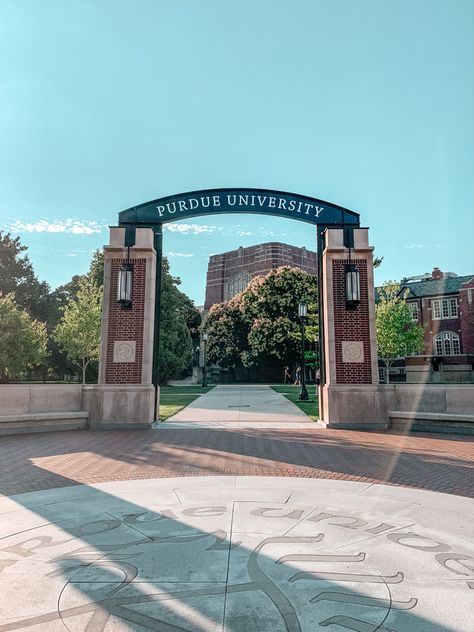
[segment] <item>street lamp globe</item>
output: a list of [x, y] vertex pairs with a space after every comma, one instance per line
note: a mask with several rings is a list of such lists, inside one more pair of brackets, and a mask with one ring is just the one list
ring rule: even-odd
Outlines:
[[307, 316], [307, 304], [304, 302], [300, 302], [298, 306], [298, 316], [301, 318], [306, 318]]

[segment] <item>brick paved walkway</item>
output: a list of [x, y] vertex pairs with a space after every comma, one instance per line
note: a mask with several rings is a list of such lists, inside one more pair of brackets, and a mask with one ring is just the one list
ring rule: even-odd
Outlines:
[[413, 487], [467, 496], [474, 496], [474, 443], [470, 437], [417, 434], [406, 436], [392, 432], [353, 432], [330, 430], [224, 430], [192, 429], [162, 430], [109, 431], [75, 431], [14, 436], [0, 438], [0, 493], [7, 495], [69, 485], [131, 479], [177, 476], [216, 475], [262, 475], [343, 479]]

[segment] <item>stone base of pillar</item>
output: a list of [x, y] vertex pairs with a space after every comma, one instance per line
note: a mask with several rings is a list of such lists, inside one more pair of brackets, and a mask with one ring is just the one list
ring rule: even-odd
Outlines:
[[381, 386], [363, 385], [325, 385], [320, 388], [320, 400], [322, 404], [320, 411], [320, 421], [329, 428], [350, 429], [367, 429], [372, 430], [389, 428], [388, 411], [395, 407], [395, 394], [393, 388]]
[[155, 390], [153, 385], [147, 385], [101, 384], [99, 385], [84, 385], [83, 390], [83, 409], [89, 413], [89, 427], [95, 429], [130, 429], [149, 428], [154, 421]]

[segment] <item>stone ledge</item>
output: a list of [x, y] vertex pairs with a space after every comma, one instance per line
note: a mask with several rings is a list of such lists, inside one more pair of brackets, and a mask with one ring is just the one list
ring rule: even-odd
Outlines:
[[372, 422], [368, 423], [358, 422], [328, 422], [325, 426], [329, 429], [354, 430], [365, 430], [369, 431], [378, 430], [387, 430], [389, 426], [388, 422]]
[[75, 412], [62, 412], [40, 413], [25, 413], [17, 415], [6, 415], [0, 416], [0, 426], [6, 423], [36, 421], [45, 421], [66, 420], [83, 419], [87, 421], [89, 417], [89, 413], [84, 411], [77, 411]]
[[427, 432], [453, 434], [474, 435], [474, 415], [468, 414], [456, 414], [445, 412], [440, 412], [388, 411], [388, 415], [391, 427], [405, 430], [411, 432]]
[[466, 414], [455, 414], [447, 412], [428, 412], [406, 411], [390, 411], [389, 409], [388, 414], [389, 419], [391, 419], [433, 421], [450, 422], [474, 423], [474, 415]]
[[77, 412], [49, 413], [37, 413], [14, 415], [8, 415], [0, 416], [0, 436], [13, 435], [18, 434], [70, 430], [78, 430], [88, 428], [89, 422], [88, 423], [89, 413], [82, 411]]

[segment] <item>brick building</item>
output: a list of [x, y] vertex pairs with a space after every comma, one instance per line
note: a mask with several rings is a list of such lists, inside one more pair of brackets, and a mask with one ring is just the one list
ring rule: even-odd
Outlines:
[[424, 326], [425, 346], [423, 354], [406, 358], [406, 375], [409, 382], [427, 381], [432, 382], [473, 381], [474, 345], [474, 274], [459, 277], [452, 273], [444, 273], [438, 268], [434, 268], [433, 273], [402, 280], [401, 287], [410, 290], [406, 301], [412, 312], [412, 318]]
[[271, 242], [245, 248], [241, 247], [235, 250], [216, 255], [210, 257], [208, 267], [204, 311], [209, 310], [212, 305], [227, 300], [245, 289], [253, 277], [263, 274], [282, 266], [287, 266], [299, 268], [308, 273], [317, 274], [317, 256], [316, 252], [282, 243]]

